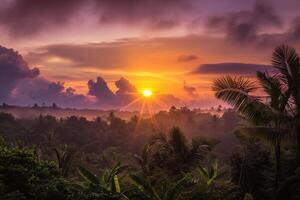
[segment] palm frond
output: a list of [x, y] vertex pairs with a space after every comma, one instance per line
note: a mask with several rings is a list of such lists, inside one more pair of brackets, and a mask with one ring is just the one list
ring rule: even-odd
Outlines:
[[259, 138], [268, 143], [275, 144], [273, 143], [279, 142], [290, 139], [291, 138], [291, 134], [289, 134], [289, 130], [287, 129], [283, 129], [264, 127], [246, 127], [242, 128], [239, 128], [239, 132], [242, 134], [248, 135], [249, 136], [253, 136]]
[[[283, 103], [281, 101], [284, 95], [283, 96], [282, 90], [282, 86], [280, 80], [275, 75], [271, 76], [268, 74], [267, 73], [258, 71], [256, 74], [257, 77], [266, 94], [267, 94], [270, 100], [270, 106], [275, 109], [279, 111], [281, 107], [285, 107], [287, 105], [282, 105]], [[283, 102], [287, 103], [286, 101]]]
[[273, 115], [274, 110], [270, 107], [262, 103], [259, 98], [251, 95], [248, 93], [256, 91], [257, 88], [254, 82], [251, 81], [242, 77], [237, 78], [235, 77], [233, 78], [229, 76], [226, 76], [215, 80], [213, 84], [213, 89], [215, 92], [215, 96], [219, 99], [221, 99], [226, 102], [233, 106], [237, 111], [250, 121], [255, 124], [264, 123], [268, 123]]
[[290, 47], [286, 45], [281, 45], [276, 48], [273, 53], [272, 58], [272, 64], [280, 73], [281, 80], [291, 85], [294, 81], [299, 80], [300, 76], [300, 73], [299, 56], [294, 48]]
[[188, 150], [188, 147], [187, 140], [181, 131], [178, 127], [175, 127], [171, 129], [170, 134], [169, 144], [171, 145], [173, 150], [174, 150], [176, 154], [184, 156]]

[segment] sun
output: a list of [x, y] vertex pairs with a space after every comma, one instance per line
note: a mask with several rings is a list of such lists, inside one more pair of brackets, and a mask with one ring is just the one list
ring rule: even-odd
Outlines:
[[143, 95], [144, 97], [148, 97], [152, 96], [152, 91], [150, 89], [147, 89], [143, 90]]

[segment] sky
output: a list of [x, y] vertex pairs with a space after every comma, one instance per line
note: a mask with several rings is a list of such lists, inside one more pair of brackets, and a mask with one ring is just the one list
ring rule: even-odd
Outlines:
[[152, 100], [162, 108], [167, 108], [172, 105], [195, 107], [208, 107], [220, 104], [214, 97], [211, 86], [213, 80], [223, 75], [244, 76], [253, 78], [256, 70], [268, 70], [273, 49], [283, 43], [298, 48], [300, 40], [300, 0], [228, 0], [224, 1], [216, 0], [55, 0], [1, 0], [0, 9], [0, 102], [21, 105], [31, 105], [35, 103], [49, 105], [55, 103], [63, 107], [95, 108], [104, 109], [135, 109], [143, 105], [139, 101], [144, 89], [151, 89], [153, 93]]

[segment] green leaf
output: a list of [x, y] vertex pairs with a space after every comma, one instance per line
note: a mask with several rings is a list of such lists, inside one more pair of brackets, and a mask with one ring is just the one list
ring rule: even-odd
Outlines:
[[182, 191], [184, 187], [191, 179], [191, 175], [187, 175], [181, 179], [180, 180], [176, 182], [174, 186], [168, 190], [165, 196], [164, 200], [178, 200], [180, 198], [181, 194]]
[[98, 177], [93, 174], [88, 170], [83, 167], [79, 167], [79, 169], [78, 167], [79, 173], [81, 176], [83, 178], [88, 182], [92, 184], [98, 185], [100, 184], [98, 178]]
[[139, 190], [143, 192], [143, 194], [149, 197], [152, 197], [158, 199], [156, 200], [160, 199], [157, 194], [156, 195], [152, 187], [144, 178], [134, 175], [130, 175], [130, 177], [133, 182], [138, 188]]
[[118, 193], [122, 192], [121, 191], [119, 183], [118, 177], [116, 174], [113, 179], [113, 186], [112, 190]]

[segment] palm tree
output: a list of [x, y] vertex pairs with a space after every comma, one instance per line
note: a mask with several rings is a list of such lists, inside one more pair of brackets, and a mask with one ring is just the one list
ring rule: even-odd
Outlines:
[[[255, 82], [243, 77], [235, 77], [225, 76], [214, 81], [213, 85], [213, 89], [217, 98], [221, 99], [234, 107], [250, 125], [239, 129], [241, 132], [246, 133], [260, 137], [271, 143], [275, 151], [276, 173], [275, 187], [277, 190], [281, 171], [281, 153], [280, 155], [282, 139], [286, 137], [290, 127], [288, 122], [292, 116], [290, 101], [291, 93], [289, 87], [290, 87], [284, 79], [285, 75], [293, 72], [286, 73], [284, 74], [283, 72], [291, 71], [289, 66], [296, 66], [295, 62], [297, 56], [294, 50], [286, 46], [282, 46], [275, 49], [273, 56], [273, 66], [280, 71], [272, 75], [262, 72], [257, 72], [257, 77], [260, 87]], [[255, 96], [254, 93], [260, 88], [264, 89], [266, 96]], [[286, 71], [283, 70], [285, 67]]]
[[202, 160], [203, 160], [213, 145], [203, 144], [202, 140], [195, 139], [190, 143], [178, 127], [173, 127], [170, 131], [169, 137], [163, 134], [160, 134], [154, 137], [152, 142], [153, 156], [153, 162], [156, 162], [156, 166], [166, 165], [165, 167], [175, 173], [184, 172], [188, 172], [190, 168], [198, 164]]
[[283, 45], [276, 48], [273, 54], [272, 59], [272, 63], [277, 73], [279, 78], [285, 87], [285, 91], [286, 99], [290, 113], [293, 115], [293, 131], [292, 131], [297, 138], [298, 148], [298, 152], [297, 159], [300, 165], [300, 58], [298, 54], [295, 49], [288, 46]]
[[141, 167], [143, 175], [147, 176], [150, 173], [151, 169], [150, 164], [151, 156], [150, 158], [151, 154], [151, 146], [150, 144], [146, 144], [143, 149], [142, 154], [140, 155], [135, 154], [134, 157], [138, 165]]
[[173, 184], [165, 184], [155, 187], [144, 178], [140, 176], [132, 175], [130, 175], [130, 177], [136, 187], [136, 189], [140, 192], [143, 197], [143, 199], [150, 200], [176, 200], [180, 199], [184, 186], [191, 180], [191, 176], [187, 175], [182, 178], [175, 183]]

